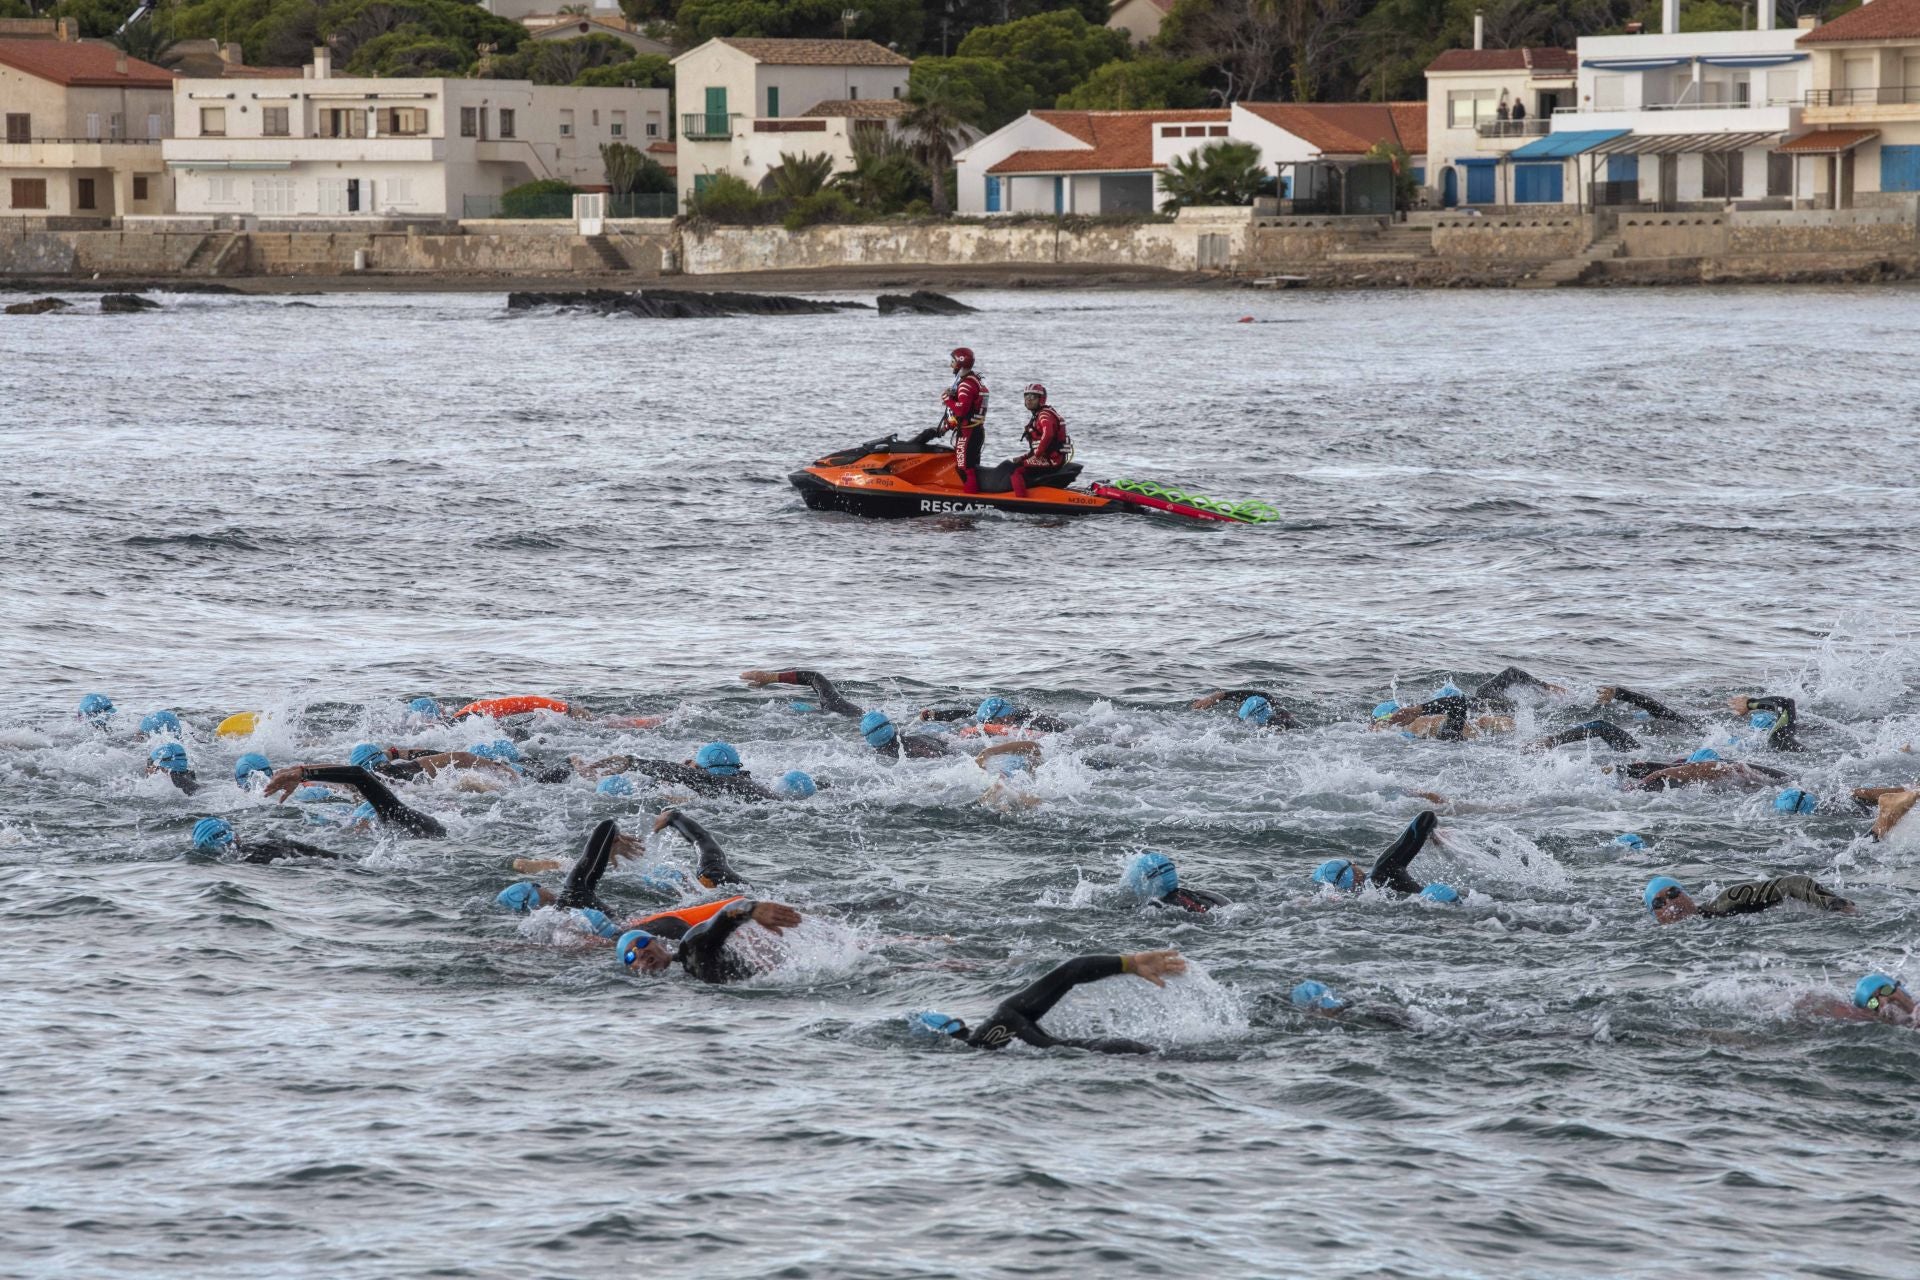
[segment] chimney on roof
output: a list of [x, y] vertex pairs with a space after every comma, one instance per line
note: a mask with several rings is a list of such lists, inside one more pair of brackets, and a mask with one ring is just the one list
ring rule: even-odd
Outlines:
[[1758, 13], [1758, 29], [1764, 31], [1774, 30], [1776, 25], [1776, 0], [1757, 0], [1759, 8]]
[[1482, 10], [1476, 10], [1474, 14], [1473, 27], [1473, 49], [1477, 51], [1484, 49], [1484, 15]]
[[114, 69], [115, 75], [124, 76], [128, 74], [128, 58], [124, 51], [116, 50]]
[[330, 49], [324, 45], [314, 47], [312, 64], [310, 70], [312, 79], [321, 80], [330, 78], [331, 69], [330, 62]]
[[63, 17], [58, 20], [56, 27], [56, 39], [61, 42], [72, 43], [77, 42], [77, 33], [76, 20], [70, 17]]
[[1808, 31], [1816, 29], [1820, 24], [1820, 20], [1817, 15], [1806, 15], [1798, 18], [1797, 26], [1799, 30]]
[[244, 65], [243, 46], [236, 42], [228, 42], [220, 45], [218, 51], [218, 55], [222, 63], [232, 66], [239, 66]]
[[1662, 0], [1662, 33], [1667, 34], [1678, 34], [1680, 30], [1680, 9], [1679, 0]]

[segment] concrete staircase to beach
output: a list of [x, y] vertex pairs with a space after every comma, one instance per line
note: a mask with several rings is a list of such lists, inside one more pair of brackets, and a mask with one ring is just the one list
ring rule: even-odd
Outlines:
[[1394, 223], [1383, 228], [1361, 246], [1328, 255], [1328, 261], [1336, 263], [1381, 263], [1417, 261], [1434, 258], [1431, 228]]
[[1598, 262], [1619, 257], [1624, 249], [1621, 237], [1616, 234], [1595, 241], [1578, 255], [1550, 263], [1518, 283], [1517, 288], [1537, 289], [1563, 287], [1583, 282], [1598, 273]]
[[222, 274], [241, 243], [241, 236], [236, 233], [213, 233], [204, 236], [181, 266], [179, 274], [191, 276], [216, 276]]
[[607, 271], [619, 273], [627, 273], [633, 270], [618, 248], [606, 234], [583, 237], [585, 241]]

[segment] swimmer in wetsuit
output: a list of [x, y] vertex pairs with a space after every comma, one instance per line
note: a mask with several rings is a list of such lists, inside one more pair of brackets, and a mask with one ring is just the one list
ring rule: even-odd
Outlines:
[[950, 722], [972, 719], [973, 725], [962, 733], [978, 731], [991, 733], [1012, 728], [1023, 728], [1046, 733], [1063, 732], [1072, 727], [1068, 722], [1051, 715], [1020, 706], [1003, 697], [990, 696], [971, 708], [923, 709], [919, 714], [920, 720], [931, 722]]
[[1180, 886], [1176, 865], [1164, 854], [1150, 851], [1139, 855], [1131, 861], [1123, 874], [1122, 885], [1141, 906], [1176, 909], [1195, 914], [1205, 914], [1218, 907], [1230, 905], [1230, 901], [1218, 893]]
[[1634, 761], [1616, 766], [1603, 766], [1604, 771], [1621, 774], [1621, 788], [1631, 790], [1665, 790], [1683, 786], [1701, 785], [1716, 789], [1758, 789], [1778, 784], [1789, 779], [1788, 773], [1767, 766], [1744, 762], [1726, 762], [1712, 748], [1703, 748], [1682, 759], [1665, 761]]
[[1053, 1037], [1040, 1026], [1040, 1021], [1073, 987], [1130, 973], [1163, 988], [1166, 978], [1184, 974], [1187, 962], [1175, 949], [1119, 955], [1088, 955], [1067, 961], [1003, 1001], [985, 1021], [972, 1029], [958, 1017], [932, 1012], [918, 1013], [913, 1023], [919, 1029], [959, 1040], [973, 1047], [998, 1050], [1017, 1040], [1041, 1048], [1074, 1048], [1107, 1053], [1139, 1054], [1155, 1052], [1153, 1046], [1125, 1038], [1071, 1039]]
[[185, 747], [177, 742], [168, 742], [152, 748], [145, 771], [150, 776], [159, 773], [164, 773], [177, 790], [188, 795], [194, 794], [198, 789], [197, 777], [190, 767]]
[[751, 922], [776, 935], [801, 923], [802, 915], [792, 907], [777, 903], [736, 898], [727, 900], [681, 934], [678, 947], [670, 947], [662, 931], [684, 921], [686, 912], [666, 912], [643, 918], [616, 941], [615, 963], [636, 973], [659, 974], [677, 961], [692, 978], [717, 985], [753, 977], [764, 969], [724, 945], [741, 927]]
[[1798, 736], [1801, 725], [1795, 699], [1782, 696], [1757, 696], [1737, 695], [1729, 699], [1728, 706], [1737, 715], [1747, 716], [1752, 727], [1766, 731], [1767, 745], [1775, 751], [1798, 752], [1805, 749]]
[[1434, 835], [1438, 817], [1430, 810], [1418, 814], [1364, 875], [1356, 863], [1345, 859], [1331, 859], [1320, 864], [1312, 874], [1313, 882], [1355, 894], [1368, 884], [1405, 896], [1417, 896], [1441, 903], [1457, 902], [1458, 892], [1441, 883], [1424, 884], [1410, 875], [1408, 866]]
[[1298, 728], [1298, 722], [1291, 712], [1282, 706], [1278, 695], [1260, 689], [1233, 689], [1215, 691], [1194, 700], [1190, 705], [1191, 709], [1206, 710], [1224, 704], [1235, 714], [1236, 718], [1252, 727], [1278, 731]]
[[[610, 916], [617, 913], [598, 897], [598, 886], [605, 873], [624, 859], [645, 857], [645, 845], [640, 839], [620, 833], [617, 823], [612, 818], [597, 824], [558, 892], [530, 882], [519, 882], [497, 896], [499, 904], [524, 913], [543, 906], [596, 910]], [[705, 888], [744, 883], [731, 867], [721, 846], [696, 820], [676, 809], [667, 809], [656, 818], [653, 829], [656, 833], [670, 826], [693, 844], [700, 855], [695, 878]], [[686, 921], [676, 933], [669, 924], [653, 930], [675, 938], [692, 924]], [[667, 912], [633, 921], [635, 927], [674, 914]], [[515, 864], [522, 870], [544, 869], [550, 864], [523, 862]]]
[[1745, 881], [1730, 885], [1705, 906], [1698, 906], [1677, 880], [1667, 876], [1658, 876], [1649, 881], [1643, 893], [1643, 902], [1659, 924], [1665, 925], [1696, 916], [1713, 919], [1766, 911], [1790, 901], [1798, 901], [1819, 909], [1847, 915], [1858, 914], [1855, 905], [1805, 875], [1790, 875], [1759, 881]]
[[1511, 665], [1467, 694], [1449, 681], [1425, 702], [1404, 706], [1392, 700], [1379, 704], [1372, 713], [1375, 727], [1392, 726], [1420, 737], [1443, 741], [1462, 741], [1486, 734], [1510, 732], [1514, 727], [1512, 713], [1516, 706], [1506, 692], [1519, 685], [1550, 693], [1565, 693], [1564, 688], [1541, 680]]
[[826, 677], [816, 672], [798, 669], [779, 671], [754, 670], [742, 671], [741, 678], [756, 688], [776, 683], [809, 686], [818, 700], [817, 705], [795, 702], [794, 709], [816, 710], [854, 717], [863, 715], [863, 709], [844, 698]]
[[794, 793], [784, 786], [781, 790], [769, 789], [753, 779], [750, 772], [742, 768], [737, 750], [723, 741], [702, 746], [692, 759], [678, 764], [669, 761], [621, 755], [607, 757], [590, 763], [575, 757], [574, 766], [584, 778], [597, 779], [614, 774], [634, 772], [663, 783], [684, 786], [702, 796], [730, 796], [741, 799], [764, 800], [778, 799]]
[[337, 852], [276, 836], [266, 836], [241, 842], [230, 824], [223, 818], [209, 816], [199, 820], [192, 831], [193, 847], [200, 852], [218, 854], [230, 850], [238, 853], [243, 863], [266, 864], [282, 858], [307, 857], [335, 860], [343, 856]]
[[445, 837], [446, 828], [436, 819], [402, 803], [385, 784], [364, 768], [351, 765], [299, 765], [279, 770], [269, 781], [262, 793], [268, 797], [278, 796], [281, 804], [304, 783], [320, 783], [350, 787], [359, 793], [365, 802], [371, 805], [379, 823], [410, 837]]
[[1920, 783], [1906, 786], [1853, 788], [1852, 797], [1856, 803], [1876, 813], [1872, 836], [1875, 841], [1884, 840], [1902, 821], [1920, 800]]

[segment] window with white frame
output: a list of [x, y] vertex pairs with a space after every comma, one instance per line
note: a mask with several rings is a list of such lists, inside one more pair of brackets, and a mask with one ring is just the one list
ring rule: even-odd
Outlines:
[[226, 136], [226, 112], [224, 107], [201, 107], [200, 112], [200, 135], [205, 136]]
[[1448, 128], [1474, 128], [1479, 123], [1497, 119], [1498, 94], [1495, 90], [1482, 88], [1448, 91]]
[[408, 177], [394, 177], [386, 179], [384, 186], [384, 202], [391, 206], [410, 206], [415, 203], [412, 189], [413, 178]]
[[294, 179], [288, 175], [273, 175], [254, 179], [252, 184], [253, 208], [256, 213], [269, 216], [283, 216], [295, 213], [294, 196]]
[[570, 109], [562, 109], [560, 113], [559, 130], [559, 136], [565, 138], [574, 137], [574, 111]]
[[208, 190], [207, 199], [210, 204], [237, 204], [236, 181], [231, 175], [216, 175], [208, 175], [207, 182]]
[[623, 110], [613, 110], [610, 117], [610, 136], [615, 139], [623, 139], [627, 136], [626, 131], [626, 121], [627, 113]]

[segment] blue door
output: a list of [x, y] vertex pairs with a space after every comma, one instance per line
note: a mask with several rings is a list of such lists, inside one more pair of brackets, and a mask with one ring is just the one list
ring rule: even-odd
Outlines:
[[1563, 198], [1563, 166], [1559, 164], [1545, 165], [1522, 164], [1513, 167], [1514, 198], [1515, 204], [1560, 203]]
[[1637, 183], [1639, 178], [1639, 155], [1612, 155], [1608, 157], [1606, 181], [1610, 183]]
[[985, 180], [985, 211], [991, 213], [1000, 211], [1000, 183], [996, 177], [988, 176]]
[[1495, 203], [1495, 176], [1492, 164], [1469, 166], [1467, 172], [1467, 190], [1466, 203], [1470, 205], [1490, 205]]
[[1053, 197], [1054, 213], [1058, 215], [1062, 214], [1064, 209], [1064, 179], [1057, 175], [1054, 179]]
[[1456, 169], [1450, 165], [1445, 168], [1443, 175], [1443, 207], [1449, 208], [1458, 207], [1458, 183]]
[[1920, 145], [1883, 145], [1881, 149], [1881, 171], [1880, 186], [1882, 191], [1893, 192], [1920, 191]]

